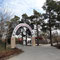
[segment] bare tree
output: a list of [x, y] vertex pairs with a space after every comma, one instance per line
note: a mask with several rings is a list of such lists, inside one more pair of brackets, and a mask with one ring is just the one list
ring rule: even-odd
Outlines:
[[10, 19], [12, 15], [13, 14], [11, 14], [4, 9], [0, 11], [0, 39], [4, 40], [6, 36], [8, 27], [7, 23]]

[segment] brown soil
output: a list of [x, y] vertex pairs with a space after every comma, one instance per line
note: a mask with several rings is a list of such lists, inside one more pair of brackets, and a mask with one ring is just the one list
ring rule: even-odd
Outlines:
[[5, 50], [0, 52], [0, 60], [6, 60], [11, 57], [18, 54], [22, 53], [23, 51], [20, 49], [14, 48], [16, 49]]

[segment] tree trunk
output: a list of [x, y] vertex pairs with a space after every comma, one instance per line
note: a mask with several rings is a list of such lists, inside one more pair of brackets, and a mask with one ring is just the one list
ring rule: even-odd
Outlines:
[[23, 44], [23, 31], [22, 33], [22, 46]]
[[6, 44], [7, 46], [6, 40], [5, 38], [5, 50], [6, 48]]
[[51, 46], [53, 46], [52, 37], [51, 26], [50, 28], [50, 40]]
[[26, 46], [27, 44], [27, 30], [26, 32]]
[[39, 37], [38, 32], [38, 24], [36, 24], [37, 32], [37, 46], [39, 46], [39, 40], [38, 35]]
[[53, 45], [52, 38], [52, 34], [51, 30], [52, 32], [51, 27], [51, 12], [49, 12], [49, 25], [50, 37], [50, 41], [52, 47]]

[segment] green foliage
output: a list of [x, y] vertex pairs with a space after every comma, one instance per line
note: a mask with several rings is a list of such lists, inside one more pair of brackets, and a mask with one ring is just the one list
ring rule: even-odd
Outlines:
[[29, 24], [30, 23], [28, 19], [29, 18], [27, 14], [25, 13], [26, 14], [22, 14], [22, 18], [21, 21], [22, 23], [26, 23]]
[[[56, 21], [60, 21], [60, 2], [58, 0], [58, 2], [54, 0], [46, 0], [45, 4], [43, 5], [43, 9], [44, 9], [46, 13], [44, 15], [43, 13], [44, 19], [47, 19], [48, 20], [47, 24], [48, 22], [48, 25], [46, 25], [48, 29], [48, 30], [50, 33], [50, 37], [51, 47], [52, 45], [52, 31], [51, 33], [53, 27], [55, 30], [56, 26], [56, 23], [57, 25]], [[45, 27], [42, 27], [43, 30]]]
[[[60, 1], [56, 2], [58, 1], [50, 0], [46, 0], [45, 4], [43, 5], [43, 9], [47, 12], [43, 14], [44, 18], [44, 19], [48, 19], [48, 23], [47, 28], [51, 27], [52, 28], [55, 26], [56, 28], [55, 24], [56, 26], [56, 21], [60, 21]], [[44, 30], [44, 27], [43, 28]]]
[[21, 19], [17, 16], [13, 16], [15, 17], [13, 18], [9, 21], [7, 22], [8, 26], [7, 37], [8, 43], [10, 43], [10, 41], [13, 31], [16, 25], [17, 26], [19, 23], [19, 19]]
[[23, 16], [21, 17], [26, 19], [28, 16], [26, 13], [22, 15]]
[[40, 17], [41, 15], [41, 13], [40, 13], [34, 9], [33, 12], [36, 18]]
[[14, 18], [11, 19], [11, 22], [17, 21], [21, 18], [15, 15]]

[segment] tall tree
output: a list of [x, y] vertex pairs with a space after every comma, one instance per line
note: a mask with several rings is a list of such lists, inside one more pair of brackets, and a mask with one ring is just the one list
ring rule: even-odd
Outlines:
[[3, 41], [5, 37], [7, 32], [7, 26], [6, 22], [10, 20], [12, 15], [8, 12], [3, 9], [3, 10], [0, 11], [0, 36], [1, 34], [0, 40], [2, 37]]
[[19, 23], [19, 21], [20, 17], [16, 16], [13, 17], [15, 18], [13, 18], [9, 21], [7, 22], [8, 26], [8, 32], [7, 35], [9, 44], [10, 42], [10, 38], [11, 40], [12, 33], [14, 29]]
[[[33, 12], [34, 14], [29, 17], [31, 21], [31, 24], [36, 25], [37, 37], [39, 37], [38, 26], [39, 24], [41, 27], [41, 24], [43, 20], [42, 21], [42, 17], [41, 13], [37, 12], [39, 11], [33, 10]], [[39, 45], [39, 39], [37, 39], [37, 45]]]
[[51, 33], [52, 29], [53, 28], [54, 28], [56, 24], [57, 18], [57, 14], [58, 16], [57, 10], [59, 13], [59, 7], [57, 3], [57, 1], [53, 0], [46, 0], [45, 5], [44, 3], [43, 9], [44, 9], [46, 13], [44, 14], [42, 15], [44, 15], [44, 19], [47, 19], [48, 21], [46, 25], [50, 33], [50, 37], [51, 47], [53, 45], [52, 40], [52, 31]]
[[[36, 26], [37, 36], [38, 37], [39, 37], [38, 26], [39, 24], [40, 26], [42, 22], [41, 17], [41, 13], [37, 12], [39, 11], [34, 10], [33, 13], [34, 11], [34, 15], [36, 19], [35, 22]], [[37, 45], [39, 46], [39, 40], [37, 37]]]

